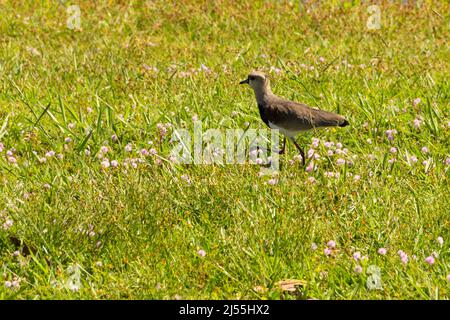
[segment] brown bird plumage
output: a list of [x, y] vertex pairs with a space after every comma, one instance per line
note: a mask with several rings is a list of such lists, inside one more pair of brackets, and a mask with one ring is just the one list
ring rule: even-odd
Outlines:
[[261, 118], [267, 126], [273, 129], [277, 129], [285, 136], [282, 149], [279, 154], [284, 153], [286, 140], [286, 136], [293, 142], [301, 154], [305, 164], [305, 156], [303, 150], [297, 143], [294, 138], [299, 132], [322, 127], [331, 127], [335, 126], [346, 127], [349, 123], [343, 116], [330, 112], [312, 108], [306, 105], [285, 99], [274, 95], [271, 90], [269, 81], [265, 74], [257, 71], [254, 71], [249, 74], [247, 79], [240, 82], [242, 84], [249, 84], [254, 90]]

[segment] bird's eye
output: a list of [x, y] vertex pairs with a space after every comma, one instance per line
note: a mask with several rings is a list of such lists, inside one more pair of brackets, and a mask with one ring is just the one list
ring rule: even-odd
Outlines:
[[255, 80], [255, 77], [251, 76], [249, 78], [250, 82], [251, 81]]

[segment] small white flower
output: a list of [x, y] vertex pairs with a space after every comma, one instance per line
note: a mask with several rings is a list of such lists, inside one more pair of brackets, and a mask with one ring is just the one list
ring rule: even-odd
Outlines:
[[197, 252], [200, 257], [205, 257], [206, 255], [206, 254], [205, 250], [201, 249]]
[[315, 178], [311, 176], [309, 177], [308, 178], [308, 182], [312, 184], [316, 183], [317, 182]]
[[102, 161], [101, 164], [102, 167], [105, 168], [105, 169], [110, 167], [110, 163], [108, 159], [106, 159]]
[[18, 163], [17, 162], [16, 158], [12, 156], [10, 156], [7, 158], [9, 163], [14, 164]]
[[44, 155], [49, 158], [54, 156], [55, 154], [55, 152], [53, 151], [49, 151]]
[[4, 230], [8, 230], [11, 226], [12, 228], [13, 222], [13, 220], [9, 219], [8, 219], [3, 223], [3, 228]]
[[354, 260], [358, 261], [359, 260], [361, 259], [361, 253], [359, 252], [355, 252], [353, 255]]

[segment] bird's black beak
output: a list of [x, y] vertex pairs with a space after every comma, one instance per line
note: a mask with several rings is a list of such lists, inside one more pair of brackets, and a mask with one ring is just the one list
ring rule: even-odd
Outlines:
[[240, 84], [249, 84], [249, 79], [248, 78], [244, 80], [239, 83]]

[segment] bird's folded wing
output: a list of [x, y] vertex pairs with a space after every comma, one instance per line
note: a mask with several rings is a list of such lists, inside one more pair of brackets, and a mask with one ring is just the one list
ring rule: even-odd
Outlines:
[[281, 99], [270, 102], [267, 107], [267, 112], [277, 125], [289, 130], [293, 130], [298, 131], [311, 129], [315, 127], [319, 127], [338, 126], [344, 119], [344, 117], [331, 112], [315, 109], [308, 106], [307, 105]]

